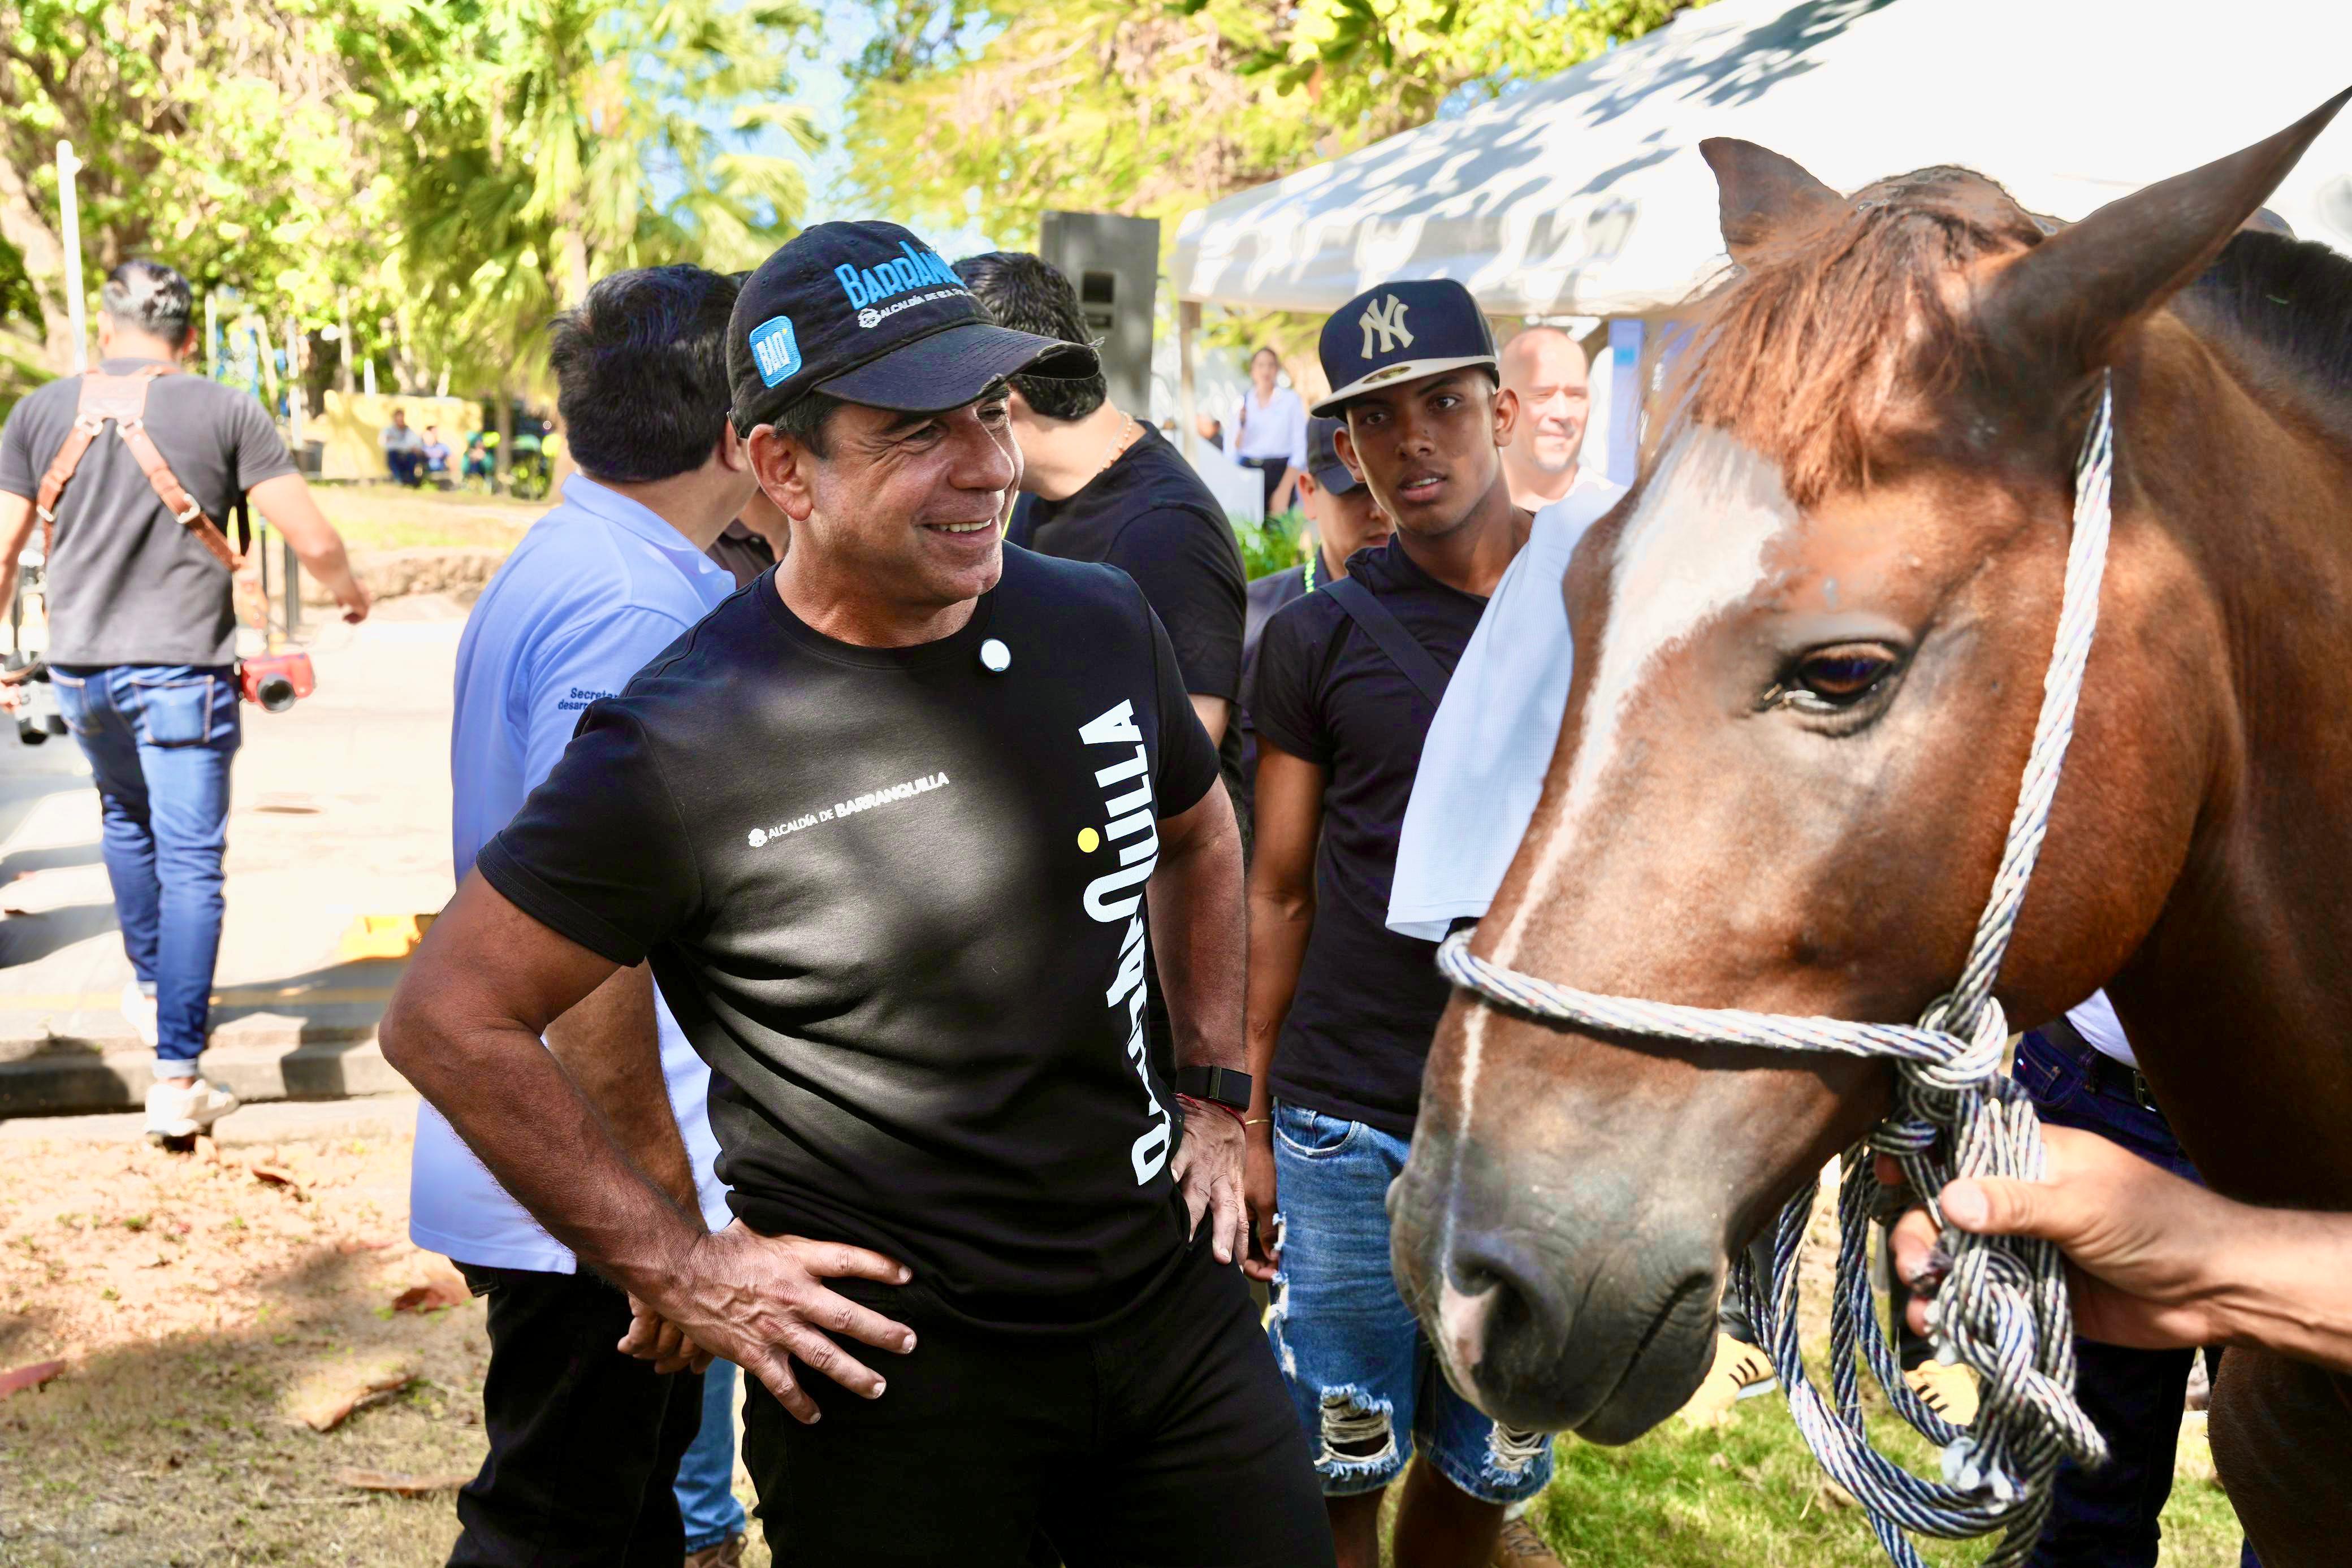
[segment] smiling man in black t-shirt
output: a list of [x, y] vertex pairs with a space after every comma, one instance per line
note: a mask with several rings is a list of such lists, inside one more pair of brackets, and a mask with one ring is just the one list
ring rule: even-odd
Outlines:
[[[1018, 473], [1002, 378], [1091, 371], [1092, 350], [994, 327], [940, 258], [895, 225], [817, 225], [778, 252], [745, 285], [729, 339], [735, 412], [762, 487], [792, 521], [793, 549], [584, 717], [564, 758], [480, 860], [415, 958], [383, 1028], [383, 1050], [547, 1228], [643, 1304], [629, 1348], [661, 1356], [688, 1340], [753, 1372], [744, 1453], [785, 1562], [1019, 1563], [1040, 1533], [1070, 1563], [1307, 1564], [1331, 1561], [1307, 1455], [1240, 1278], [1240, 852], [1230, 806], [1165, 632], [1129, 579], [1003, 547], [997, 525]], [[738, 1223], [710, 1236], [635, 1169], [538, 1043], [543, 1025], [618, 967], [646, 959], [714, 1077], [710, 1113]], [[1176, 1082], [1152, 1067], [1139, 1022], [1155, 963], [1176, 1024]]]
[[[1433, 279], [1374, 288], [1332, 316], [1320, 339], [1321, 363], [1334, 390], [1312, 413], [1344, 421], [1332, 444], [1397, 527], [1389, 542], [1354, 553], [1346, 577], [1284, 607], [1266, 622], [1250, 701], [1259, 741], [1256, 855], [1251, 869], [1247, 1028], [1258, 1096], [1247, 1120], [1255, 1271], [1277, 1282], [1271, 1324], [1298, 1420], [1320, 1442], [1317, 1465], [1342, 1564], [1378, 1568], [1381, 1497], [1418, 1452], [1395, 1525], [1398, 1568], [1486, 1568], [1510, 1506], [1540, 1491], [1551, 1470], [1548, 1438], [1499, 1427], [1433, 1375], [1430, 1349], [1391, 1278], [1384, 1197], [1408, 1154], [1429, 1044], [1448, 996], [1431, 943], [1395, 935], [1385, 925], [1398, 841], [1425, 737], [1447, 681], [1504, 571], [1529, 535], [1530, 516], [1512, 504], [1497, 448], [1510, 437], [1517, 402], [1497, 382], [1493, 339], [1474, 300], [1459, 283]], [[1522, 1562], [1550, 1560], [1533, 1537], [1514, 1545]]]

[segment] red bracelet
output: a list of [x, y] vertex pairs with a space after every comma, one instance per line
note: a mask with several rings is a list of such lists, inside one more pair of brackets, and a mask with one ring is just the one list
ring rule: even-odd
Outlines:
[[1204, 1101], [1188, 1094], [1180, 1093], [1175, 1097], [1186, 1107], [1196, 1112], [1213, 1109], [1229, 1115], [1239, 1124], [1245, 1128], [1246, 1123], [1242, 1111], [1218, 1102]]

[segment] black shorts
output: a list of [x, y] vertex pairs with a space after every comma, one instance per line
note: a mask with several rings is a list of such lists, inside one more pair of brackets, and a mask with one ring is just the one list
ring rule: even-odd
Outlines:
[[1102, 1328], [1065, 1335], [1013, 1334], [976, 1329], [926, 1304], [919, 1287], [898, 1293], [857, 1283], [848, 1291], [916, 1330], [919, 1348], [901, 1357], [844, 1340], [844, 1346], [887, 1378], [886, 1395], [869, 1402], [804, 1369], [800, 1372], [824, 1418], [803, 1427], [755, 1380], [747, 1378], [744, 1452], [776, 1564], [825, 1568], [852, 1563], [885, 1568], [1023, 1568], [1045, 1542], [1071, 1568], [1328, 1568], [1335, 1554], [1310, 1454], [1238, 1270], [1215, 1263], [1203, 1235], [1145, 1301]]

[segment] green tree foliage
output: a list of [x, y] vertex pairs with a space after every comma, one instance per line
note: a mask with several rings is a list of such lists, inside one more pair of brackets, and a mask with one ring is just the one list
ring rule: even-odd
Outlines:
[[51, 334], [63, 333], [62, 253], [53, 152], [58, 139], [70, 139], [83, 165], [78, 183], [90, 285], [126, 256], [150, 254], [169, 260], [204, 287], [226, 283], [316, 312], [326, 308], [356, 270], [352, 266], [382, 195], [367, 150], [352, 136], [348, 82], [336, 47], [331, 0], [210, 0], [202, 7], [160, 0], [8, 0], [0, 10], [0, 233], [23, 256], [26, 277], [47, 298]]
[[1664, 22], [1690, 0], [872, 0], [880, 28], [859, 62], [849, 140], [862, 186], [882, 208], [929, 221], [973, 218], [1008, 240], [1034, 234], [1038, 213], [1056, 207], [1165, 217], [1426, 122], [1449, 105], [1474, 103], [1558, 72]]
[[774, 0], [374, 0], [400, 19], [350, 40], [379, 106], [376, 120], [395, 189], [392, 226], [400, 237], [387, 269], [406, 312], [460, 369], [508, 387], [529, 380], [537, 360], [538, 328], [554, 309], [581, 297], [594, 276], [616, 267], [690, 259], [722, 269], [751, 266], [789, 233], [806, 199], [804, 169], [796, 158], [723, 147], [709, 127], [719, 120], [735, 132], [778, 131], [803, 152], [816, 141], [806, 115], [790, 101], [789, 52], [814, 18], [803, 6]]
[[[751, 265], [790, 231], [807, 197], [798, 158], [746, 150], [754, 132], [776, 132], [804, 152], [814, 144], [786, 68], [814, 18], [797, 0], [0, 0], [0, 235], [47, 306], [51, 361], [63, 364], [62, 247], [52, 149], [61, 136], [75, 142], [89, 284], [132, 254], [168, 259], [205, 288], [234, 287], [280, 342], [289, 313], [324, 348], [323, 329], [349, 319], [356, 350], [400, 367], [413, 383], [451, 367], [467, 385], [527, 385], [544, 318], [612, 267], [688, 258], [728, 267]], [[330, 350], [308, 377], [314, 389], [333, 377]]]

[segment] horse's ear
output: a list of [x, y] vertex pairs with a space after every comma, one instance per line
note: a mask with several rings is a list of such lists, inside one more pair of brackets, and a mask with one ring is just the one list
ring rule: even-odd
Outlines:
[[1844, 209], [1844, 199], [1793, 161], [1755, 143], [1733, 138], [1711, 138], [1700, 141], [1699, 150], [1718, 180], [1721, 233], [1733, 260], [1745, 264], [1773, 238]]
[[2248, 148], [2108, 204], [2076, 224], [2059, 229], [2002, 269], [1993, 280], [1982, 311], [1996, 340], [2035, 357], [2053, 355], [2069, 371], [2090, 371], [2107, 363], [2123, 335], [2208, 267], [2349, 98], [2349, 89], [2284, 130]]

